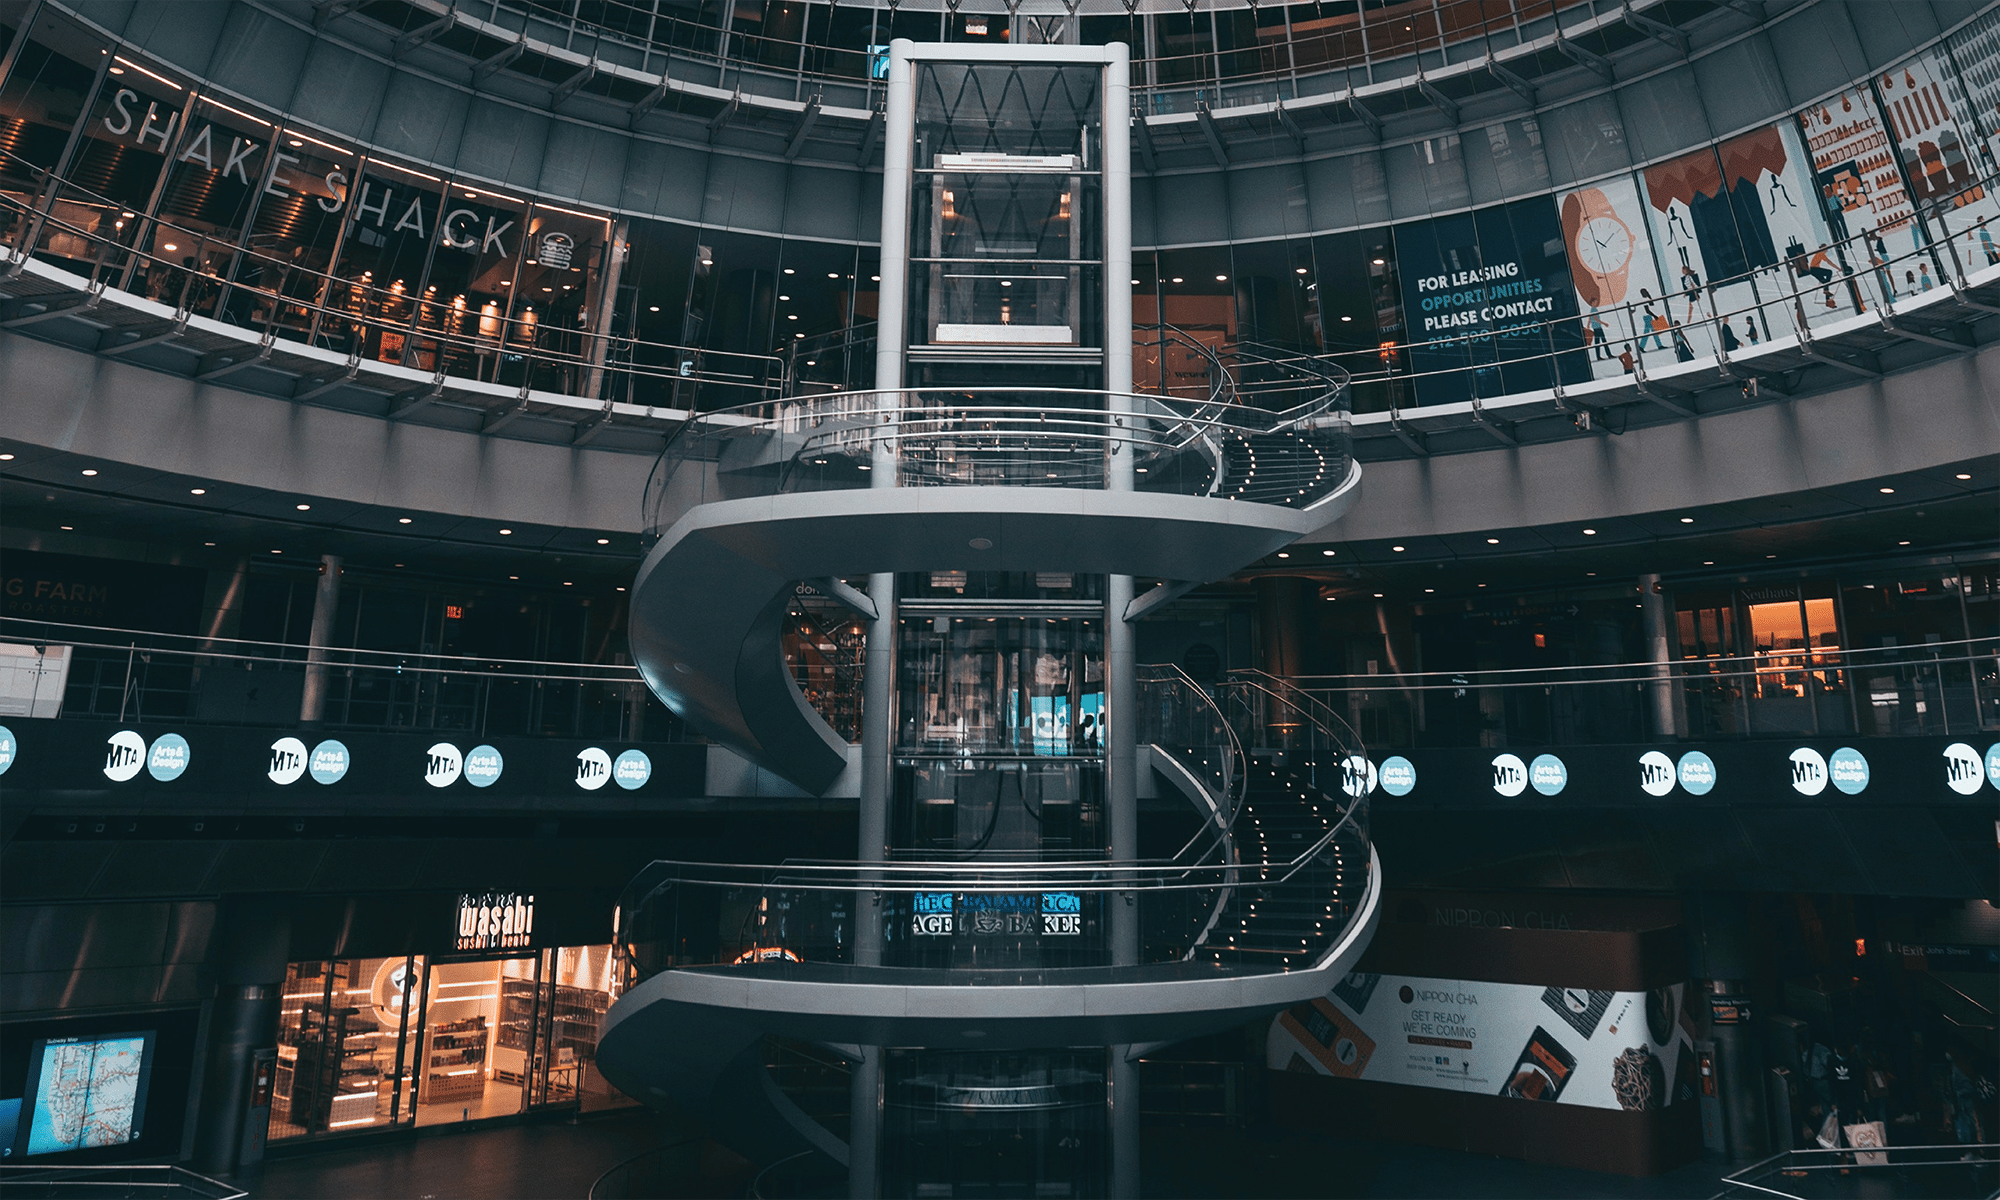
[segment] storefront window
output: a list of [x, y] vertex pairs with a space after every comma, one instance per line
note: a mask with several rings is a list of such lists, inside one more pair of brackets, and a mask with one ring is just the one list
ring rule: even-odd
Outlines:
[[279, 1052], [269, 1137], [276, 1140], [407, 1126], [412, 1121], [410, 1035], [418, 1024], [411, 1007], [419, 1000], [423, 958], [407, 957], [329, 960], [293, 963], [288, 967], [280, 1018]]
[[[23, 47], [0, 95], [0, 191], [15, 203], [32, 208], [45, 197], [50, 172], [60, 172], [63, 156], [91, 94], [103, 50], [56, 27], [43, 27]], [[78, 261], [91, 258], [84, 239], [62, 229], [61, 222], [95, 232], [109, 203], [83, 194], [64, 194], [52, 213], [55, 219], [43, 230], [39, 248], [46, 254]], [[14, 226], [26, 217], [21, 211], [10, 207], [0, 214], [0, 229], [11, 241]]]
[[371, 162], [356, 185], [349, 203], [350, 222], [328, 299], [329, 307], [345, 310], [355, 318], [346, 329], [321, 331], [337, 350], [358, 347], [363, 356], [401, 364], [407, 345], [407, 330], [415, 315], [415, 292], [422, 287], [441, 211], [443, 182], [438, 176]]

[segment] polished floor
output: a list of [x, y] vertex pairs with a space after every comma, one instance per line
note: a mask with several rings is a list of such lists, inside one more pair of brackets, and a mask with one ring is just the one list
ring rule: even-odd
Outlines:
[[[1144, 1190], [1149, 1197], [1339, 1197], [1426, 1200], [1631, 1197], [1641, 1200], [1705, 1200], [1720, 1191], [1719, 1178], [1732, 1167], [1719, 1162], [1696, 1163], [1659, 1177], [1635, 1179], [1441, 1150], [1294, 1132], [1165, 1127], [1148, 1131]], [[425, 1136], [397, 1143], [356, 1146], [278, 1159], [267, 1164], [260, 1178], [246, 1182], [253, 1200], [371, 1196], [383, 1200], [585, 1200], [594, 1179], [654, 1146], [687, 1142], [686, 1132], [651, 1114], [626, 1113], [575, 1123], [525, 1124]], [[672, 1197], [743, 1196], [751, 1174], [742, 1159], [712, 1146], [688, 1144], [662, 1187], [644, 1194]]]

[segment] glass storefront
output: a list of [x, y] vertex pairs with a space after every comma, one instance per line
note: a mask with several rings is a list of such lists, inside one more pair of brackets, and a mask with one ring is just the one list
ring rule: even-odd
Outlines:
[[602, 1017], [625, 986], [624, 968], [608, 944], [524, 952], [512, 957], [442, 961], [422, 955], [295, 962], [288, 966], [279, 1036], [279, 1057], [270, 1128], [271, 1141], [469, 1122], [549, 1108], [573, 1107], [587, 1112], [631, 1103], [596, 1072], [595, 1049]]

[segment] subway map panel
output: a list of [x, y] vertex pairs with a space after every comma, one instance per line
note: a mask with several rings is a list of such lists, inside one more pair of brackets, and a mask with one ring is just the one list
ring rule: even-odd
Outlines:
[[117, 1145], [133, 1141], [139, 1133], [147, 1039], [143, 1034], [99, 1039], [52, 1039], [43, 1044], [26, 1151], [30, 1155]]

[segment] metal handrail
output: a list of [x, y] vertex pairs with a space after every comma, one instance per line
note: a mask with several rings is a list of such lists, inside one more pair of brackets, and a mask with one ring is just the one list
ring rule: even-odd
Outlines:
[[0, 1191], [22, 1197], [38, 1191], [87, 1200], [91, 1197], [130, 1197], [136, 1188], [156, 1197], [191, 1196], [206, 1200], [247, 1200], [249, 1193], [235, 1185], [196, 1173], [177, 1164], [42, 1165], [23, 1163], [0, 1164]]
[[[1781, 1151], [1720, 1178], [1723, 1189], [1714, 1200], [1744, 1195], [1771, 1196], [1792, 1200], [1806, 1200], [1800, 1190], [1783, 1190], [1752, 1181], [1753, 1177], [1769, 1178], [1778, 1172], [1799, 1173], [1837, 1171], [1844, 1175], [1894, 1171], [1911, 1167], [1953, 1168], [1990, 1166], [2000, 1162], [2000, 1144], [1978, 1143], [1910, 1146], [1857, 1147]], [[1859, 1156], [1865, 1154], [1881, 1156], [1881, 1162], [1861, 1162]]]

